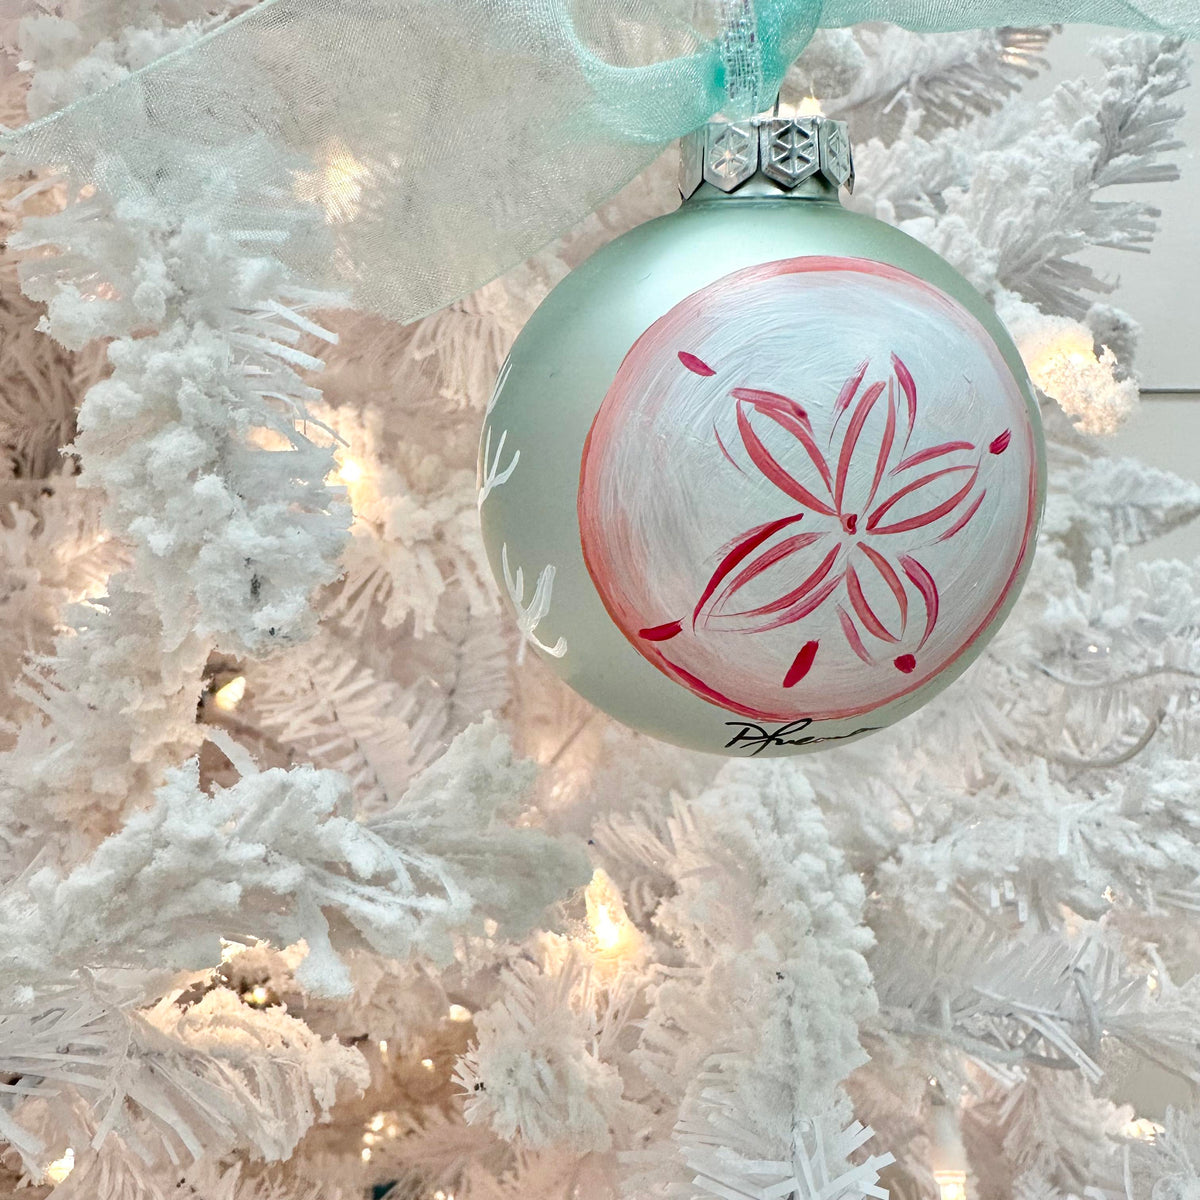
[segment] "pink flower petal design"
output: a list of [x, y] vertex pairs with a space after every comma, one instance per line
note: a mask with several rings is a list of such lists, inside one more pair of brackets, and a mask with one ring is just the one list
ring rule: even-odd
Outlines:
[[862, 361], [855, 374], [850, 377], [843, 386], [836, 400], [830, 438], [831, 442], [841, 417], [852, 402], [857, 391], [870, 365], [870, 359]]
[[[951, 512], [972, 489], [979, 473], [979, 466], [963, 465], [943, 469], [922, 477], [901, 489], [870, 514], [867, 523], [867, 531], [882, 534], [905, 532], [928, 525]], [[887, 526], [879, 526], [880, 520], [894, 505], [907, 496], [927, 486], [935, 480], [944, 476], [965, 471], [971, 471], [970, 479], [958, 492], [929, 510]]]
[[926, 627], [919, 646], [924, 646], [933, 631], [939, 615], [940, 598], [936, 582], [924, 566], [911, 556], [903, 554], [900, 558], [900, 564], [906, 575], [913, 583], [925, 603], [926, 609]]
[[723, 608], [736, 592], [771, 567], [825, 537], [825, 533], [807, 533], [794, 535], [783, 540], [757, 557], [738, 574], [722, 591], [713, 606], [714, 610]]
[[745, 474], [742, 468], [734, 459], [726, 447], [714, 422], [713, 431], [718, 447], [723, 455], [740, 473]]
[[866, 420], [871, 410], [886, 386], [882, 380], [870, 386], [859, 401], [846, 432], [838, 462], [834, 499], [839, 514], [842, 508], [845, 486], [854, 451]]
[[715, 375], [715, 371], [695, 355], [685, 351], [679, 351], [677, 356], [683, 366], [697, 375], [710, 377]]
[[854, 568], [851, 564], [846, 571], [847, 591], [852, 606], [865, 627], [877, 638], [894, 643], [899, 640], [898, 635], [893, 635], [884, 625], [869, 603], [862, 589], [860, 580]]
[[820, 644], [814, 640], [806, 643], [798, 653], [784, 677], [782, 687], [787, 688], [792, 687], [807, 675], [813, 664]]
[[915, 381], [909, 369], [897, 355], [893, 352], [891, 359], [895, 373], [907, 402], [908, 424], [908, 432], [905, 441], [906, 448], [915, 428], [917, 412], [917, 391]]
[[824, 584], [819, 590], [782, 613], [773, 621], [753, 627], [748, 627], [748, 632], [767, 632], [798, 621], [818, 610], [843, 582], [846, 573], [841, 572]]
[[944, 533], [935, 541], [940, 542], [949, 540], [962, 530], [966, 526], [979, 510], [987, 493], [988, 489], [984, 488], [962, 516]]
[[[869, 508], [875, 497], [884, 474], [894, 441], [896, 425], [896, 410], [894, 380], [888, 380], [888, 414], [884, 433], [877, 459], [871, 490], [864, 504], [863, 508]], [[848, 532], [856, 532], [852, 527]]]
[[801, 442], [828, 489], [833, 487], [828, 465], [824, 456], [815, 443], [810, 422], [806, 412], [798, 403], [780, 394], [745, 388], [734, 388], [731, 394], [741, 403], [749, 403], [759, 413], [773, 420]]
[[693, 627], [705, 604], [721, 583], [747, 556], [782, 529], [802, 519], [805, 514], [799, 513], [755, 527], [726, 547], [722, 548], [723, 556], [715, 572], [711, 577], [693, 611]]
[[839, 620], [845, 637], [852, 650], [862, 661], [869, 665], [874, 665], [875, 661], [866, 648], [850, 614], [839, 604], [838, 609]]
[[[733, 387], [739, 436], [753, 466], [781, 492], [802, 506], [801, 512], [756, 526], [721, 548], [718, 563], [692, 613], [692, 626], [739, 633], [763, 633], [802, 621], [843, 590], [843, 601], [835, 601], [838, 621], [847, 646], [860, 661], [872, 667], [881, 665], [868, 647], [866, 637], [895, 646], [907, 632], [912, 592], [924, 603], [925, 621], [917, 651], [927, 643], [939, 621], [940, 593], [931, 572], [911, 554], [887, 550], [889, 535], [915, 532], [958, 513], [975, 488], [983, 464], [975, 442], [953, 439], [906, 454], [918, 417], [917, 385], [910, 370], [897, 354], [891, 354], [892, 377], [863, 386], [871, 363], [866, 359], [844, 383], [835, 402], [831, 447], [841, 415], [851, 414], [837, 450], [835, 472], [816, 442], [811, 419], [804, 407], [786, 395], [757, 388]], [[774, 450], [767, 446], [751, 418], [766, 418], [782, 431], [818, 474], [829, 499], [812, 491], [777, 457], [783, 444], [776, 437]], [[873, 437], [866, 437], [867, 422], [887, 388], [887, 410], [877, 448], [872, 451], [870, 491], [860, 510], [845, 512], [851, 478], [862, 479], [865, 473], [856, 457]], [[731, 612], [732, 602], [744, 589], [773, 569], [779, 579], [802, 576], [797, 584], [768, 602]], [[816, 638], [805, 641], [784, 676], [783, 687], [793, 687], [812, 672], [820, 643]], [[963, 478], [949, 497], [942, 486], [917, 514], [883, 523], [898, 504], [912, 497], [921, 505], [922, 495], [942, 479]], [[925, 464], [950, 461], [904, 484], [871, 509], [885, 480]], [[987, 490], [982, 488], [949, 528], [925, 546], [956, 536], [979, 511]], [[881, 598], [876, 576], [897, 604], [898, 632], [892, 630], [870, 595]], [[648, 641], [666, 641], [680, 633], [682, 622], [672, 622], [640, 631]], [[825, 527], [772, 540], [806, 515]], [[906, 675], [916, 670], [916, 654], [900, 653], [890, 664]], [[705, 363], [680, 351], [680, 362], [700, 374], [712, 371]], [[895, 464], [900, 418], [899, 395], [903, 395], [907, 430]], [[1007, 429], [987, 447], [995, 455], [1007, 449], [1011, 435]], [[714, 434], [722, 454], [743, 473], [748, 472], [733, 459], [714, 424]], [[808, 551], [823, 544], [818, 564]], [[953, 455], [972, 455], [972, 462], [953, 461]], [[869, 595], [863, 579], [875, 589]]]
[[[831, 571], [841, 550], [840, 546], [835, 546], [826, 555], [819, 566], [796, 588], [776, 600], [752, 609], [728, 614], [733, 619], [740, 619], [762, 617], [788, 611], [794, 607], [806, 603], [804, 599]], [[767, 624], [763, 629], [779, 627], [774, 624]]]
[[973, 443], [962, 441], [953, 441], [929, 448], [915, 453], [902, 460], [897, 466], [892, 469], [891, 474], [896, 475], [911, 467], [919, 465], [946, 454], [961, 450], [974, 451], [975, 447]]
[[682, 631], [682, 621], [676, 621], [650, 628], [644, 628], [639, 631], [639, 636], [650, 641], [666, 641], [676, 636]]
[[901, 616], [901, 633], [906, 629], [908, 612], [908, 598], [904, 586], [896, 572], [884, 555], [863, 542], [858, 542], [857, 546], [876, 568], [897, 600]]
[[834, 515], [834, 510], [805, 488], [779, 464], [752, 428], [744, 402], [739, 401], [737, 407], [737, 421], [742, 440], [749, 455], [762, 474], [788, 496], [816, 512], [829, 516]]

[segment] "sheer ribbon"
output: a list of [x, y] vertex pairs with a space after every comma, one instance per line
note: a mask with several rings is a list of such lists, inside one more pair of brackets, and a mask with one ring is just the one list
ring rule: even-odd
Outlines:
[[[1085, 21], [1145, 31], [1200, 35], [1199, 0], [745, 0], [430, 0], [264, 0], [257, 7], [108, 88], [3, 138], [9, 169], [52, 165], [119, 198], [184, 206], [209, 193], [231, 227], [277, 242], [275, 252], [312, 284], [348, 290], [355, 304], [407, 322], [434, 310], [503, 272], [581, 219], [641, 170], [669, 143], [723, 109], [741, 116], [769, 103], [784, 73], [817, 28], [885, 20], [921, 31]], [[322, 218], [297, 226], [295, 211], [315, 200]]]

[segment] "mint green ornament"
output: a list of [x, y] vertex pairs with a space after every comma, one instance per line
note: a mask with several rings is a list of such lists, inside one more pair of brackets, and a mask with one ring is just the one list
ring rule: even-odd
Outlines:
[[854, 182], [845, 126], [822, 118], [766, 116], [743, 122], [713, 122], [683, 143], [682, 207], [613, 241], [555, 288], [519, 335], [499, 377], [482, 435], [478, 495], [487, 554], [528, 646], [581, 695], [628, 726], [681, 746], [738, 756], [793, 754], [862, 737], [911, 713], [967, 669], [1008, 613], [1030, 564], [1044, 492], [1044, 446], [1033, 392], [1017, 350], [987, 303], [944, 260], [894, 228], [841, 207], [837, 190]]

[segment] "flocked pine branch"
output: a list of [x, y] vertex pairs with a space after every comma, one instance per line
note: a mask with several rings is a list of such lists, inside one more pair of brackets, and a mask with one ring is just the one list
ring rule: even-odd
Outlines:
[[821, 30], [788, 74], [787, 84], [798, 93], [817, 96], [828, 115], [850, 122], [853, 137], [860, 128], [891, 140], [901, 132], [926, 138], [946, 127], [956, 127], [995, 112], [1028, 81], [1049, 65], [1042, 56], [1053, 31], [1047, 27], [976, 30], [923, 36], [889, 26], [865, 24], [851, 31]]

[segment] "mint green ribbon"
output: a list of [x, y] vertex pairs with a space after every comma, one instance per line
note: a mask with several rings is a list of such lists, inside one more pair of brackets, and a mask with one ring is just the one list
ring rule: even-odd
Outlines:
[[270, 249], [310, 285], [347, 291], [355, 304], [407, 322], [435, 310], [505, 271], [579, 221], [645, 167], [665, 146], [722, 110], [741, 116], [769, 103], [788, 68], [818, 28], [886, 20], [919, 31], [1086, 21], [1144, 31], [1200, 36], [1200, 0], [860, 0], [713, 0], [706, 20], [695, 18], [696, 0], [265, 0], [247, 13], [104, 90], [4, 137], [5, 171], [52, 166], [124, 203], [151, 203]]

